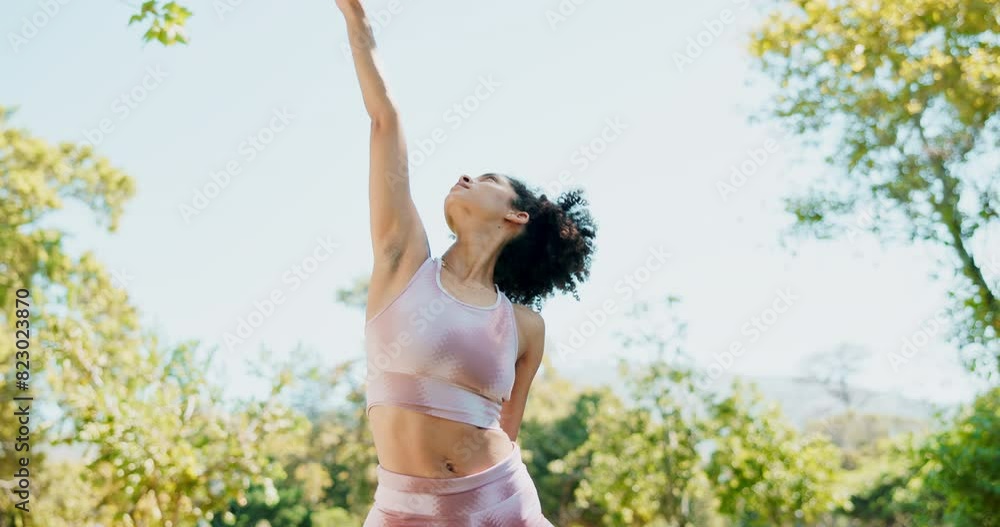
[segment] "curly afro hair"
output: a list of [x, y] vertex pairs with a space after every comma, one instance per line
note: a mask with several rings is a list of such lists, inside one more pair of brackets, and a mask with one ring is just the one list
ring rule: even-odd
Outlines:
[[528, 213], [529, 220], [521, 234], [507, 243], [501, 251], [494, 272], [494, 280], [511, 301], [539, 310], [543, 301], [557, 289], [570, 294], [578, 301], [577, 285], [589, 277], [597, 226], [586, 207], [588, 203], [579, 188], [565, 192], [553, 202], [543, 193], [539, 195], [517, 178], [506, 176], [518, 195], [512, 202], [512, 208]]

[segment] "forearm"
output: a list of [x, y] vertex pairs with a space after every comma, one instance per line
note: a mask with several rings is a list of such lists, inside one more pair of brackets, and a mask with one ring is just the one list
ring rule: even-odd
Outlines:
[[344, 14], [356, 72], [359, 80], [364, 103], [367, 112], [374, 122], [383, 122], [396, 117], [396, 109], [389, 94], [380, 70], [380, 61], [375, 51], [375, 42], [371, 27], [363, 8], [358, 0], [349, 2], [349, 7], [342, 10]]

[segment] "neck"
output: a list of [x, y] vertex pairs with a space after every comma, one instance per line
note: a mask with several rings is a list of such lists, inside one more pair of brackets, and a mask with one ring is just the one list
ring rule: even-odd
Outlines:
[[500, 247], [483, 244], [466, 243], [460, 238], [441, 255], [441, 259], [448, 271], [462, 283], [478, 285], [492, 290], [494, 287], [493, 272], [499, 256]]

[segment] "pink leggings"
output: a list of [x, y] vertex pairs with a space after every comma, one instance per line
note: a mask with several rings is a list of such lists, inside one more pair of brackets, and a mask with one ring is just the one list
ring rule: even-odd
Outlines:
[[517, 526], [536, 527], [555, 527], [543, 516], [536, 489], [522, 460], [519, 446], [512, 441], [512, 451], [507, 457], [488, 469], [471, 475], [452, 478], [429, 478], [406, 475], [384, 469], [380, 464], [377, 468], [377, 485], [374, 503], [362, 527], [513, 527]]

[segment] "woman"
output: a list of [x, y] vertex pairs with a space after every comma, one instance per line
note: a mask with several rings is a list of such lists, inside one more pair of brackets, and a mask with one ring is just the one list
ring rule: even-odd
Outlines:
[[366, 391], [368, 416], [378, 458], [376, 498], [364, 526], [553, 526], [542, 514], [537, 492], [521, 458], [516, 440], [531, 383], [543, 357], [544, 321], [534, 309], [557, 288], [576, 295], [576, 283], [587, 279], [596, 229], [579, 191], [569, 192], [555, 203], [532, 192], [517, 178], [490, 173], [474, 178], [462, 175], [445, 198], [445, 217], [457, 240], [440, 257], [432, 257], [426, 234], [410, 193], [406, 148], [397, 113], [378, 68], [371, 29], [359, 0], [336, 0], [345, 17], [364, 104], [371, 119], [370, 152], [370, 216], [374, 263], [368, 295], [365, 330], [368, 371]]

